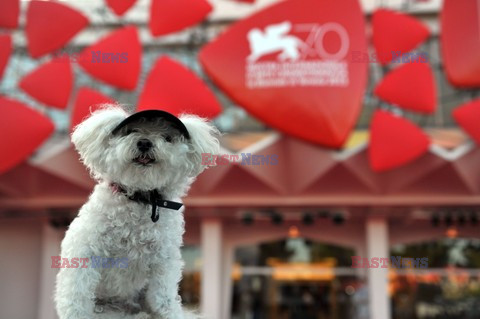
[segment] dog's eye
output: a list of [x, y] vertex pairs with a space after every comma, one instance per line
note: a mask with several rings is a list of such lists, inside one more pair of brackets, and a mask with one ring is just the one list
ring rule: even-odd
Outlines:
[[139, 131], [136, 129], [129, 129], [126, 131], [126, 135], [133, 134], [131, 133], [136, 133]]
[[167, 135], [164, 137], [166, 142], [171, 143], [172, 141], [172, 137], [169, 135]]

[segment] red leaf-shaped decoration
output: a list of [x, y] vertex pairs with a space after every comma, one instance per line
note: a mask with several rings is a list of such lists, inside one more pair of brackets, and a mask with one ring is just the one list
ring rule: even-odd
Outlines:
[[74, 77], [69, 57], [67, 56], [54, 59], [47, 63], [42, 65], [23, 77], [19, 84], [19, 87], [31, 96], [44, 104], [58, 108], [63, 110], [67, 106], [73, 85], [73, 81]]
[[116, 15], [121, 16], [127, 11], [135, 4], [136, 0], [106, 0], [107, 5], [109, 6]]
[[328, 1], [310, 0], [300, 1], [281, 1], [233, 25], [216, 39], [202, 48], [199, 59], [208, 74], [224, 92], [262, 122], [284, 132], [314, 143], [330, 147], [340, 147], [348, 136], [355, 124], [361, 109], [367, 80], [367, 63], [355, 63], [351, 58], [353, 53], [367, 51], [365, 30], [364, 15], [357, 0]]
[[377, 110], [373, 117], [370, 130], [370, 140], [369, 153], [370, 163], [373, 170], [379, 172], [395, 168], [407, 164], [425, 153], [428, 149], [430, 142], [428, 136], [422, 132], [419, 128], [409, 121], [403, 118], [395, 116], [388, 112], [381, 110]]
[[443, 60], [448, 80], [454, 85], [460, 87], [472, 87], [476, 88], [480, 87], [480, 5], [479, 1], [467, 0], [444, 0], [444, 3], [441, 16], [441, 38]]
[[18, 25], [18, 20], [20, 9], [20, 0], [1, 0], [0, 11], [0, 27], [9, 28], [16, 28]]
[[176, 115], [183, 113], [196, 114], [203, 117], [213, 118], [221, 112], [221, 106], [214, 95], [203, 81], [199, 78], [191, 71], [179, 63], [167, 57], [163, 57], [158, 59], [154, 67], [149, 75], [138, 103], [138, 110], [153, 109], [159, 109], [164, 110]]
[[6, 34], [2, 34], [1, 36], [0, 34], [0, 80], [2, 79], [3, 73], [6, 67], [11, 53], [12, 47], [12, 40], [10, 35]]
[[152, 0], [150, 11], [150, 18], [149, 25], [151, 32], [154, 36], [162, 35], [178, 31], [198, 23], [204, 19], [212, 9], [211, 5], [205, 0]]
[[410, 63], [401, 66], [389, 72], [375, 88], [374, 93], [380, 98], [390, 103], [409, 110], [426, 113], [431, 113], [435, 111], [436, 105], [436, 89], [434, 76], [429, 64], [420, 63]]
[[[418, 20], [408, 15], [384, 9], [380, 9], [375, 11], [372, 18], [373, 30], [373, 43], [376, 50], [379, 62], [384, 65], [390, 62], [393, 58], [409, 52], [415, 48], [429, 37], [430, 31]], [[392, 52], [396, 52], [395, 56]]]
[[3, 156], [0, 156], [0, 173], [7, 171], [23, 161], [36, 150], [38, 146], [48, 138], [54, 130], [54, 126], [50, 119], [21, 103], [17, 101], [0, 96], [0, 152]]
[[76, 97], [71, 118], [70, 131], [72, 131], [79, 124], [89, 115], [94, 111], [104, 104], [113, 104], [116, 102], [109, 97], [104, 95], [97, 91], [87, 87], [81, 87], [78, 91]]
[[28, 43], [28, 49], [32, 57], [36, 58], [61, 48], [70, 41], [70, 39], [74, 36], [88, 24], [88, 19], [81, 13], [61, 3], [53, 1], [47, 1], [31, 0], [28, 6], [27, 13], [27, 18], [25, 30]]
[[114, 31], [93, 45], [84, 49], [80, 56], [79, 64], [89, 73], [93, 76], [107, 83], [122, 89], [133, 90], [137, 84], [141, 70], [141, 56], [142, 50], [136, 27], [130, 26]]
[[480, 144], [480, 99], [472, 101], [458, 107], [454, 110], [452, 114], [456, 122], [474, 139], [477, 144]]

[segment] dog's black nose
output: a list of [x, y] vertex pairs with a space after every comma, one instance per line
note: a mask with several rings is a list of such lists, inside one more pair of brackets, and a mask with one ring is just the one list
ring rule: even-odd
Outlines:
[[142, 152], [146, 152], [150, 150], [153, 146], [152, 142], [150, 140], [146, 139], [140, 139], [137, 143], [137, 145], [138, 149]]

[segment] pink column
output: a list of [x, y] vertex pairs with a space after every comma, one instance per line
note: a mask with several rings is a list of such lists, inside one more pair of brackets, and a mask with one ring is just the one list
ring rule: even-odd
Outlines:
[[223, 257], [222, 232], [222, 225], [220, 220], [214, 219], [206, 219], [202, 221], [201, 230], [202, 264], [201, 293], [201, 310], [203, 315], [207, 318], [218, 319], [222, 319], [222, 306], [224, 298], [222, 292], [223, 273], [222, 264]]
[[39, 291], [38, 295], [39, 297], [39, 304], [38, 319], [53, 319], [57, 317], [54, 305], [53, 296], [55, 285], [55, 280], [58, 269], [51, 268], [52, 261], [51, 260], [51, 256], [58, 256], [60, 253], [60, 246], [64, 231], [56, 229], [50, 226], [48, 220], [44, 220], [43, 222], [41, 234], [40, 276]]

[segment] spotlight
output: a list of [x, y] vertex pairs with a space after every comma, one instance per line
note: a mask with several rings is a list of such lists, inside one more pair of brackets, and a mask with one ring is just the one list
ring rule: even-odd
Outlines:
[[472, 225], [476, 226], [478, 223], [478, 219], [475, 211], [472, 211], [470, 214], [470, 221]]
[[310, 213], [304, 213], [302, 217], [302, 223], [305, 225], [312, 225], [314, 222], [314, 218], [312, 214]]
[[449, 227], [453, 225], [453, 219], [450, 213], [445, 216], [445, 221], [444, 219], [446, 226], [448, 226]]
[[440, 218], [438, 214], [436, 213], [432, 215], [431, 222], [434, 227], [438, 227], [440, 223]]
[[277, 225], [279, 225], [283, 223], [283, 216], [281, 214], [277, 213], [273, 213], [271, 216], [271, 220], [272, 224]]
[[254, 222], [254, 217], [252, 213], [246, 213], [242, 216], [242, 220], [241, 218], [243, 224], [246, 225], [252, 225]]
[[339, 213], [337, 213], [333, 216], [332, 220], [335, 225], [340, 225], [344, 223], [345, 219], [343, 215]]

